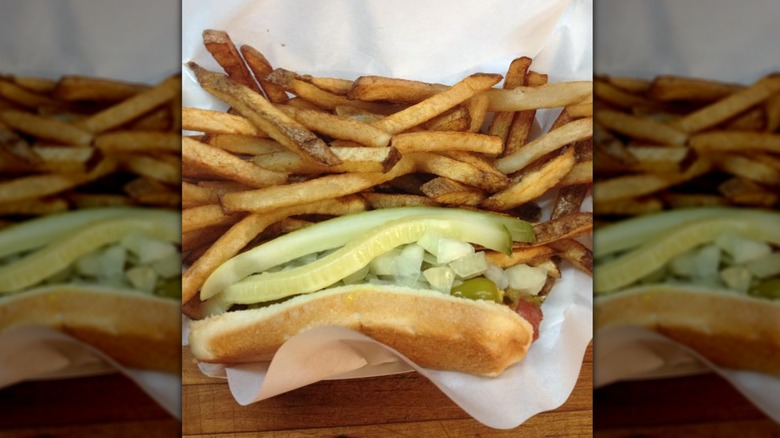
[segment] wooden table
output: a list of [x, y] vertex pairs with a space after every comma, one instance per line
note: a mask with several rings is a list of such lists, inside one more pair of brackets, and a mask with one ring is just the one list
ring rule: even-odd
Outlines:
[[598, 437], [733, 437], [780, 437], [780, 427], [754, 406], [725, 380], [713, 373], [692, 376], [655, 380], [616, 383], [594, 391], [594, 435]]
[[592, 349], [588, 347], [579, 378], [570, 398], [558, 409], [535, 416], [515, 430], [495, 430], [478, 423], [450, 400], [429, 381], [415, 373], [354, 380], [324, 381], [245, 407], [236, 404], [223, 380], [205, 377], [195, 366], [188, 349], [183, 349], [183, 437], [248, 437], [266, 436], [260, 432], [278, 432], [273, 436], [296, 437], [326, 436], [333, 437], [376, 437], [397, 435], [418, 437], [531, 436], [592, 436]]
[[0, 390], [0, 437], [55, 437], [59, 438], [104, 437], [140, 437], [157, 438], [178, 437], [181, 433], [181, 423], [170, 415], [131, 381], [118, 372], [99, 376], [48, 381], [25, 382]]

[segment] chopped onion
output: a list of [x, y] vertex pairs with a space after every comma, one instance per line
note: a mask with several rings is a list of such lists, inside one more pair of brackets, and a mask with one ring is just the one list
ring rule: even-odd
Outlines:
[[148, 292], [153, 292], [156, 286], [158, 275], [150, 266], [137, 266], [127, 270], [126, 275], [127, 279], [132, 286], [137, 289]]
[[698, 280], [711, 280], [719, 277], [720, 256], [721, 254], [720, 248], [714, 245], [707, 245], [702, 247], [697, 251], [693, 260], [694, 278]]
[[757, 259], [755, 259], [745, 265], [746, 268], [755, 276], [761, 279], [765, 279], [776, 275], [780, 275], [780, 252], [769, 254]]
[[760, 258], [770, 254], [773, 251], [768, 243], [731, 234], [725, 234], [715, 239], [715, 245], [717, 246], [730, 256], [733, 264], [740, 265], [752, 260]]
[[440, 291], [449, 294], [455, 279], [455, 273], [450, 267], [433, 267], [423, 271], [423, 275], [430, 285], [432, 289]]
[[484, 252], [480, 251], [475, 253], [469, 254], [459, 258], [449, 263], [449, 265], [453, 270], [457, 276], [463, 279], [469, 279], [485, 273], [488, 268]]
[[525, 294], [536, 295], [540, 292], [546, 282], [547, 274], [545, 269], [532, 267], [525, 264], [519, 264], [505, 270], [509, 281], [509, 288], [520, 291]]
[[508, 277], [504, 270], [498, 266], [491, 263], [487, 262], [487, 268], [485, 272], [485, 277], [489, 279], [495, 283], [500, 290], [504, 290], [508, 287], [509, 283]]
[[739, 266], [731, 266], [720, 271], [720, 277], [727, 287], [734, 290], [742, 292], [747, 292], [750, 288], [753, 276], [745, 267]]
[[175, 245], [170, 242], [165, 241], [138, 234], [130, 234], [121, 239], [120, 244], [138, 258], [138, 264], [145, 265], [165, 258], [177, 254], [178, 251]]
[[126, 250], [123, 246], [117, 245], [112, 245], [103, 250], [99, 260], [99, 266], [100, 270], [98, 276], [100, 279], [116, 284], [115, 282], [124, 278], [126, 258], [127, 259]]
[[376, 276], [380, 276], [384, 275], [393, 276], [397, 275], [397, 272], [395, 263], [395, 259], [400, 253], [400, 249], [397, 248], [386, 252], [374, 258], [369, 264], [370, 272]]

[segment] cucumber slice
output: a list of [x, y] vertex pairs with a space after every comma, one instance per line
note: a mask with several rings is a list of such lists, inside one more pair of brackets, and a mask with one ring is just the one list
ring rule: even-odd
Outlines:
[[0, 294], [17, 291], [34, 285], [67, 267], [83, 256], [101, 247], [118, 241], [128, 234], [135, 233], [144, 234], [155, 238], [179, 243], [181, 238], [181, 222], [179, 214], [174, 212], [160, 212], [154, 215], [126, 212], [124, 216], [85, 222], [80, 228], [63, 235], [48, 245], [37, 250], [15, 262], [0, 268]]
[[447, 214], [442, 213], [437, 215], [407, 217], [388, 222], [354, 239], [338, 250], [312, 263], [292, 270], [255, 275], [229, 286], [223, 293], [225, 299], [235, 304], [252, 304], [276, 300], [294, 295], [313, 292], [327, 287], [358, 271], [369, 264], [374, 258], [399, 246], [418, 241], [424, 234], [433, 232], [446, 237], [478, 244], [490, 249], [504, 252], [511, 251], [512, 239], [506, 227], [496, 221], [477, 220], [463, 218], [453, 219]]
[[515, 242], [534, 242], [535, 236], [531, 224], [521, 220], [497, 214], [453, 208], [425, 207], [405, 207], [373, 210], [339, 217], [318, 223], [277, 238], [236, 256], [219, 266], [207, 279], [201, 289], [200, 296], [202, 300], [208, 300], [235, 283], [253, 274], [262, 272], [306, 255], [343, 246], [356, 237], [369, 230], [386, 222], [406, 217], [441, 214], [454, 221], [461, 218], [501, 224], [507, 228]]
[[761, 210], [729, 208], [691, 208], [644, 215], [622, 221], [599, 229], [594, 235], [593, 255], [595, 259], [640, 246], [645, 243], [662, 237], [667, 233], [687, 224], [709, 218], [732, 217], [754, 218], [756, 220], [769, 220], [780, 221], [780, 214]]
[[614, 292], [633, 283], [663, 266], [675, 257], [703, 244], [712, 242], [720, 236], [726, 234], [733, 234], [743, 237], [764, 241], [775, 245], [780, 244], [780, 214], [752, 215], [736, 214], [713, 218], [707, 218], [691, 222], [667, 231], [663, 236], [659, 236], [628, 253], [594, 269], [594, 292], [598, 294]]
[[154, 209], [118, 207], [114, 208], [99, 208], [79, 210], [65, 213], [49, 215], [29, 220], [6, 228], [0, 231], [0, 259], [10, 254], [28, 251], [43, 246], [60, 237], [83, 229], [88, 223], [105, 219], [129, 216], [139, 217], [162, 218], [169, 217], [175, 213]]

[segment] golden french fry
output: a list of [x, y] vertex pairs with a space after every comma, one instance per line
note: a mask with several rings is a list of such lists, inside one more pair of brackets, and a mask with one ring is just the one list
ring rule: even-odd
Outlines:
[[726, 120], [767, 99], [774, 94], [780, 92], [780, 74], [776, 74], [765, 77], [750, 86], [734, 93], [686, 116], [674, 123], [675, 127], [687, 133], [695, 133], [714, 126]]
[[287, 183], [287, 174], [264, 169], [252, 163], [242, 159], [225, 151], [186, 137], [182, 141], [182, 158], [185, 163], [194, 164], [208, 170], [212, 174], [253, 187], [264, 187]]
[[724, 151], [743, 152], [753, 150], [780, 153], [780, 134], [776, 134], [765, 132], [723, 131], [709, 131], [692, 136], [690, 140], [690, 145], [700, 153], [706, 153], [706, 151]]
[[653, 80], [647, 92], [649, 96], [653, 99], [661, 101], [686, 101], [709, 102], [721, 99], [745, 88], [745, 86], [737, 84], [732, 84], [716, 81], [697, 78], [693, 78], [670, 75], [660, 75]]
[[419, 131], [397, 134], [392, 138], [392, 146], [403, 154], [413, 152], [459, 151], [468, 151], [491, 155], [498, 155], [503, 149], [501, 137], [469, 132], [429, 131]]
[[593, 83], [589, 81], [573, 81], [567, 82], [550, 83], [540, 86], [523, 86], [511, 90], [491, 89], [484, 92], [490, 99], [489, 111], [521, 111], [533, 109], [554, 108], [582, 102], [591, 95], [593, 88]]
[[549, 132], [522, 147], [515, 153], [496, 160], [495, 164], [498, 169], [507, 174], [511, 174], [520, 170], [539, 158], [568, 144], [593, 136], [593, 120], [589, 118], [583, 118], [571, 122]]
[[423, 193], [431, 199], [441, 204], [477, 206], [486, 198], [486, 194], [482, 190], [442, 177], [437, 177], [422, 185], [420, 189]]
[[217, 204], [207, 204], [185, 209], [182, 210], [182, 233], [187, 232], [202, 228], [219, 225], [223, 225], [236, 222], [242, 217], [242, 214], [231, 214], [227, 213]]
[[581, 211], [582, 205], [590, 189], [590, 184], [577, 184], [575, 185], [571, 185], [561, 188], [558, 193], [556, 199], [551, 215], [551, 218], [555, 218], [579, 212]]
[[606, 81], [600, 80], [594, 82], [593, 92], [595, 96], [599, 100], [624, 109], [631, 109], [637, 107], [641, 107], [652, 106], [652, 102], [642, 96], [628, 92]]
[[556, 250], [556, 254], [576, 268], [592, 276], [593, 262], [593, 255], [591, 250], [581, 243], [573, 239], [562, 239], [550, 243], [550, 246]]
[[513, 248], [511, 255], [506, 254], [494, 251], [485, 251], [486, 260], [492, 264], [502, 268], [506, 268], [520, 264], [527, 264], [532, 265], [548, 259], [555, 255], [555, 251], [552, 247], [544, 245], [526, 247], [517, 247]]
[[409, 194], [391, 193], [368, 192], [364, 192], [360, 194], [368, 203], [372, 209], [391, 208], [414, 206], [436, 206], [440, 205], [439, 203], [429, 197]]
[[367, 101], [384, 101], [400, 103], [415, 104], [449, 88], [447, 85], [428, 83], [404, 79], [391, 78], [379, 76], [361, 76], [356, 79], [347, 94], [348, 99]]
[[336, 198], [356, 193], [410, 172], [414, 170], [414, 162], [408, 159], [401, 159], [388, 173], [351, 173], [328, 175], [301, 182], [268, 187], [250, 191], [227, 193], [222, 196], [221, 205], [228, 212], [244, 211], [265, 212], [310, 202]]
[[613, 76], [603, 77], [602, 79], [618, 88], [631, 93], [640, 94], [647, 92], [651, 85], [651, 81], [646, 79], [640, 78], [618, 76], [618, 77]]
[[65, 196], [72, 208], [77, 209], [84, 208], [107, 207], [130, 206], [139, 204], [134, 199], [127, 195], [117, 194], [100, 194], [71, 192], [66, 192]]
[[78, 123], [79, 127], [93, 133], [100, 133], [117, 127], [134, 120], [176, 97], [181, 87], [181, 75], [175, 75], [153, 87], [137, 94], [93, 115]]
[[68, 203], [65, 199], [58, 197], [50, 198], [32, 198], [9, 202], [0, 202], [0, 215], [12, 215], [35, 216], [44, 215], [66, 211], [69, 207]]
[[[521, 86], [526, 85], [526, 74], [532, 63], [532, 59], [528, 57], [521, 57], [515, 59], [511, 62], [504, 79], [503, 89], [512, 89]], [[504, 141], [506, 141], [512, 121], [516, 114], [512, 111], [506, 112], [502, 111], [494, 113], [491, 123], [487, 131], [489, 135], [499, 136]]]
[[51, 118], [44, 117], [22, 111], [6, 110], [0, 112], [0, 121], [9, 127], [21, 132], [44, 139], [65, 144], [80, 145], [89, 145], [92, 140], [92, 134], [89, 132], [67, 123]]
[[124, 191], [133, 199], [139, 203], [145, 205], [151, 205], [167, 207], [177, 207], [181, 204], [182, 198], [181, 192], [178, 188], [174, 189], [161, 183], [157, 180], [144, 177], [139, 177], [129, 182], [123, 186]]
[[352, 106], [372, 112], [381, 112], [386, 105], [376, 103], [357, 100], [352, 100], [347, 97], [329, 92], [299, 78], [297, 74], [288, 70], [277, 68], [266, 78], [270, 81], [282, 87], [287, 91], [321, 108], [331, 110], [339, 106]]
[[31, 149], [44, 161], [40, 164], [40, 168], [50, 171], [66, 173], [71, 172], [83, 172], [87, 171], [93, 157], [95, 157], [95, 149], [90, 147], [75, 147], [53, 146], [35, 146]]
[[633, 216], [661, 211], [664, 207], [663, 202], [659, 199], [655, 197], [639, 197], [635, 198], [625, 198], [608, 201], [595, 201], [594, 206], [595, 212], [600, 215], [612, 215]]
[[95, 147], [106, 153], [115, 152], [151, 152], [155, 151], [178, 152], [181, 150], [181, 137], [178, 133], [170, 132], [148, 131], [112, 131], [112, 132], [101, 134], [95, 137]]
[[449, 88], [407, 108], [390, 115], [372, 125], [391, 134], [396, 134], [423, 123], [465, 101], [480, 92], [490, 88], [501, 80], [501, 75], [493, 74], [472, 74]]
[[27, 108], [52, 107], [63, 106], [59, 102], [39, 93], [26, 89], [12, 82], [0, 79], [0, 102], [4, 99], [14, 104]]
[[281, 103], [286, 102], [289, 98], [284, 88], [269, 81], [265, 78], [274, 70], [265, 56], [259, 51], [253, 47], [248, 45], [241, 45], [240, 52], [250, 70], [251, 70], [268, 100], [274, 103]]
[[133, 96], [141, 92], [148, 90], [150, 86], [143, 84], [139, 84], [115, 80], [77, 75], [67, 75], [62, 77], [57, 81], [52, 93], [52, 97], [67, 101], [121, 101]]
[[467, 100], [466, 106], [470, 120], [470, 125], [468, 131], [473, 133], [477, 133], [481, 132], [482, 127], [487, 117], [488, 112], [487, 110], [489, 102], [486, 96], [479, 94]]
[[327, 166], [339, 164], [340, 160], [330, 151], [324, 141], [269, 102], [261, 95], [231, 80], [226, 76], [208, 71], [193, 63], [189, 63], [190, 68], [194, 71], [202, 87], [213, 95], [229, 104], [256, 126], [283, 145], [316, 163]]
[[752, 180], [740, 177], [734, 177], [722, 183], [718, 186], [718, 191], [727, 199], [735, 204], [765, 207], [771, 207], [780, 201], [780, 197], [776, 191], [771, 191], [752, 181]]
[[[468, 108], [462, 105], [459, 105], [454, 108], [443, 113], [442, 114], [431, 119], [421, 125], [424, 130], [431, 131], [468, 131], [471, 127], [472, 121]], [[409, 130], [410, 132], [415, 128]]]
[[537, 198], [553, 187], [571, 170], [575, 163], [573, 148], [568, 148], [565, 152], [544, 164], [539, 168], [522, 175], [520, 179], [502, 191], [494, 194], [482, 202], [481, 206], [491, 210], [507, 210]]
[[27, 90], [41, 94], [49, 94], [54, 90], [57, 84], [56, 80], [48, 78], [28, 76], [14, 76], [12, 79], [14, 83]]
[[228, 34], [223, 31], [211, 29], [207, 29], [202, 32], [203, 43], [206, 49], [223, 69], [231, 79], [243, 85], [248, 87], [256, 92], [261, 91], [248, 68]]
[[476, 163], [472, 162], [465, 162], [442, 154], [423, 152], [415, 152], [404, 155], [404, 157], [408, 157], [415, 161], [417, 171], [428, 173], [448, 178], [470, 186], [476, 187], [489, 192], [494, 192], [503, 189], [509, 184], [509, 180], [505, 175], [477, 167]]
[[353, 119], [332, 114], [321, 111], [302, 109], [286, 106], [280, 108], [288, 115], [309, 129], [336, 139], [347, 140], [371, 147], [384, 147], [388, 145], [391, 139], [391, 135], [368, 124]]
[[300, 79], [310, 83], [330, 93], [338, 95], [346, 96], [353, 84], [352, 80], [338, 78], [324, 77], [316, 77], [308, 75], [300, 76]]
[[757, 156], [747, 156], [736, 154], [728, 154], [719, 159], [717, 165], [722, 170], [733, 175], [742, 177], [749, 180], [773, 186], [780, 186], [780, 168], [773, 166], [769, 160], [763, 160]]
[[240, 116], [223, 112], [196, 108], [186, 107], [182, 109], [182, 129], [187, 130], [215, 134], [229, 134], [267, 137], [267, 134], [244, 118]]
[[588, 212], [578, 212], [552, 219], [534, 225], [534, 232], [536, 236], [536, 242], [532, 244], [515, 244], [520, 247], [546, 245], [556, 241], [578, 237], [587, 234], [592, 230], [593, 224], [593, 214]]
[[131, 154], [122, 156], [122, 167], [130, 172], [169, 184], [178, 185], [182, 179], [181, 166], [178, 162], [168, 161], [161, 157]]
[[574, 185], [577, 186], [589, 184], [593, 183], [593, 163], [592, 159], [587, 161], [577, 162], [567, 174], [557, 183], [556, 187], [566, 187]]
[[[512, 120], [508, 134], [505, 141], [505, 145], [503, 155], [506, 156], [514, 153], [527, 143], [535, 121], [536, 113], [535, 109], [516, 112]], [[534, 71], [528, 71], [526, 75], [525, 82], [525, 86], [540, 86], [546, 84], [548, 80], [548, 76]]]
[[235, 134], [218, 134], [214, 135], [209, 135], [207, 141], [202, 141], [210, 145], [234, 154], [241, 155], [259, 155], [284, 151], [292, 153], [290, 151], [275, 140], [269, 138]]
[[660, 122], [647, 118], [634, 116], [616, 111], [606, 110], [601, 110], [596, 113], [595, 120], [601, 125], [616, 132], [621, 133], [639, 139], [646, 140], [663, 145], [682, 145], [686, 143], [687, 139], [686, 133]]

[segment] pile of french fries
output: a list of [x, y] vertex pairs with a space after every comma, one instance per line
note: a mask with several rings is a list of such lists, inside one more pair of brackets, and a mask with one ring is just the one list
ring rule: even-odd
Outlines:
[[[183, 279], [183, 300], [193, 299], [208, 276], [223, 262], [255, 244], [328, 217], [370, 209], [423, 205], [474, 208], [511, 214], [536, 223], [537, 243], [516, 246], [513, 256], [491, 254], [493, 261], [504, 266], [520, 263], [551, 265], [547, 292], [560, 275], [559, 257], [590, 273], [592, 252], [574, 238], [591, 233], [593, 214], [581, 211], [592, 184], [592, 81], [547, 83], [547, 75], [531, 70], [532, 59], [523, 56], [513, 61], [505, 74], [475, 73], [450, 86], [388, 77], [368, 76], [346, 79], [314, 76], [273, 67], [260, 51], [248, 45], [236, 46], [224, 30], [204, 30], [203, 44], [225, 72], [211, 72], [194, 63], [188, 63], [201, 87], [230, 107], [226, 112], [189, 107], [182, 108], [183, 144], [183, 249], [188, 267]], [[560, 113], [550, 130], [530, 139], [538, 109], [560, 109]], [[551, 217], [544, 217], [538, 199], [552, 196], [554, 206]]]
[[778, 207], [780, 201], [780, 74], [771, 74], [749, 85], [732, 84], [718, 81], [667, 75], [658, 76], [651, 80], [626, 77], [597, 77], [594, 86], [596, 98], [596, 181], [594, 187], [595, 213], [599, 219], [641, 214], [674, 208], [708, 206], [745, 206], [763, 208]]
[[142, 205], [178, 208], [181, 202], [180, 184], [181, 178], [181, 75], [175, 75], [154, 86], [86, 76], [70, 75], [55, 79], [22, 76], [0, 75], [0, 216], [20, 218], [98, 206]]

